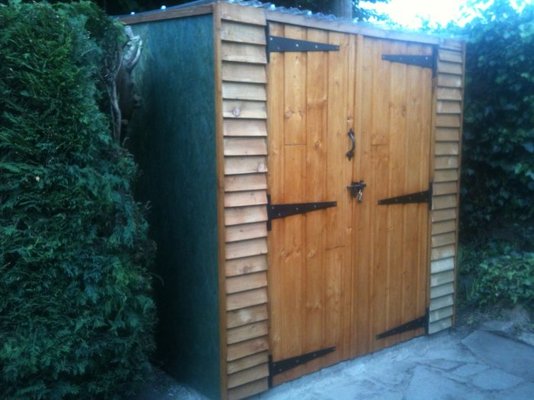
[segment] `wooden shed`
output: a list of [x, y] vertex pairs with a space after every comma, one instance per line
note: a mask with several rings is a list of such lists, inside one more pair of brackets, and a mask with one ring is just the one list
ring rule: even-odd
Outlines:
[[366, 354], [419, 335], [434, 333], [453, 326], [458, 224], [458, 204], [464, 61], [464, 43], [455, 40], [379, 29], [371, 26], [241, 2], [203, 1], [122, 18], [142, 39], [145, 47], [134, 77], [143, 103], [130, 127], [141, 169], [141, 193], [151, 204], [151, 228], [158, 245], [158, 276], [156, 286], [160, 313], [159, 352], [167, 370], [211, 398], [240, 399], [337, 362]]

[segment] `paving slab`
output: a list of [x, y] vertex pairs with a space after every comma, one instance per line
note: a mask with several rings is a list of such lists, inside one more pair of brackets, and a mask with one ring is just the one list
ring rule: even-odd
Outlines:
[[524, 332], [520, 334], [518, 338], [520, 340], [526, 344], [532, 346], [534, 346], [534, 333]]
[[509, 374], [498, 369], [490, 369], [479, 373], [473, 377], [472, 382], [475, 386], [481, 389], [490, 391], [495, 390], [501, 390], [510, 389], [524, 382], [524, 380], [514, 375]]
[[484, 331], [475, 331], [461, 341], [477, 358], [494, 367], [502, 370], [510, 374], [515, 375], [529, 381], [534, 382], [534, 348], [523, 343], [519, 342]]
[[463, 384], [454, 381], [441, 374], [431, 370], [428, 367], [418, 366], [415, 370], [406, 392], [405, 398], [412, 400], [440, 400], [463, 399], [477, 400], [488, 398], [484, 394], [473, 391]]
[[461, 366], [452, 372], [452, 375], [455, 376], [465, 378], [469, 378], [481, 372], [489, 369], [488, 365], [476, 363], [469, 363]]
[[495, 399], [502, 400], [530, 400], [534, 399], [534, 383], [525, 383], [509, 391], [503, 392], [497, 395]]
[[455, 361], [448, 360], [442, 359], [433, 359], [431, 360], [425, 360], [421, 362], [424, 364], [429, 365], [433, 367], [433, 368], [437, 368], [445, 371], [449, 371], [454, 369], [457, 368], [462, 365], [462, 363]]

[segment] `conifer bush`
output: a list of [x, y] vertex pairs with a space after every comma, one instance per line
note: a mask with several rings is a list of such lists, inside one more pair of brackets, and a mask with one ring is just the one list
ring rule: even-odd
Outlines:
[[24, 4], [14, 1], [0, 6], [0, 399], [118, 398], [125, 394], [139, 382], [148, 365], [147, 359], [153, 348], [152, 334], [155, 318], [148, 267], [153, 251], [153, 243], [147, 239], [147, 227], [142, 208], [132, 197], [132, 182], [137, 171], [130, 154], [111, 138], [109, 117], [101, 105], [105, 103], [102, 67], [120, 43], [120, 29], [89, 2], [52, 5], [45, 3]]

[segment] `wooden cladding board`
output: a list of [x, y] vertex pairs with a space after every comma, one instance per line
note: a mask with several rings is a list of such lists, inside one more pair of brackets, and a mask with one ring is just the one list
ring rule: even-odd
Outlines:
[[229, 399], [245, 398], [268, 389], [268, 356], [269, 352], [267, 299], [267, 216], [266, 212], [267, 194], [267, 140], [266, 49], [265, 20], [263, 10], [220, 3], [221, 27], [221, 97], [223, 121], [222, 125], [224, 164], [225, 269], [227, 364], [227, 395]]
[[429, 333], [435, 333], [452, 326], [453, 321], [457, 246], [458, 229], [459, 185], [459, 180], [461, 145], [461, 127], [463, 103], [464, 72], [464, 52], [462, 46], [454, 46], [444, 43], [438, 47], [437, 74], [435, 96], [435, 128], [433, 204], [431, 229], [430, 306]]

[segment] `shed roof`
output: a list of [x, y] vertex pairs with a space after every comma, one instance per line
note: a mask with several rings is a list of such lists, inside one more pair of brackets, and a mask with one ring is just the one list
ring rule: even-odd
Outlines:
[[341, 18], [331, 14], [313, 13], [310, 10], [277, 6], [273, 3], [264, 3], [257, 0], [198, 0], [170, 7], [163, 6], [159, 9], [137, 13], [133, 12], [129, 14], [118, 16], [124, 23], [131, 24], [183, 17], [188, 15], [187, 10], [205, 10], [208, 14], [214, 4], [223, 3], [255, 8], [264, 9], [268, 20], [329, 30], [359, 34], [376, 37], [431, 44], [438, 44], [449, 41], [462, 43], [461, 39], [447, 37], [442, 35], [431, 35], [405, 29], [401, 30], [377, 24], [357, 21], [353, 19]]

